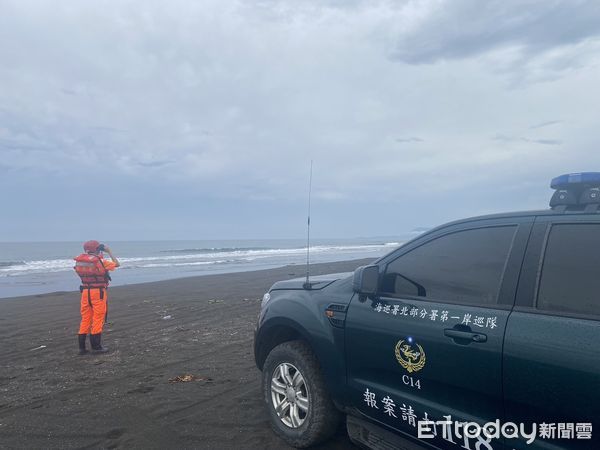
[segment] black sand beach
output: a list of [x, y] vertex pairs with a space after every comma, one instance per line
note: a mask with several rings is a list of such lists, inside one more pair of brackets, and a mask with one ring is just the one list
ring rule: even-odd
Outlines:
[[[262, 295], [277, 280], [304, 276], [304, 266], [290, 266], [271, 270], [188, 278], [111, 288], [108, 320], [103, 341], [112, 351], [106, 355], [77, 355], [76, 335], [79, 319], [79, 292], [58, 293], [0, 300], [0, 448], [142, 448], [273, 449], [288, 448], [270, 429], [260, 390], [260, 373], [254, 365], [252, 338]], [[349, 271], [370, 261], [360, 260], [313, 265], [312, 273], [319, 274]], [[322, 448], [342, 449], [352, 447], [341, 428], [336, 439]], [[196, 375], [197, 381], [172, 383], [168, 380], [186, 374]]]

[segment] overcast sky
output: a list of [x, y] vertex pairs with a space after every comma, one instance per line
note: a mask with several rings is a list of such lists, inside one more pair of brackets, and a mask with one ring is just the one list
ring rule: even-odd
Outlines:
[[314, 160], [312, 234], [321, 237], [384, 236], [467, 216], [500, 211], [547, 208], [550, 178], [566, 172], [600, 170], [600, 1], [345, 1], [60, 1], [0, 0], [0, 241], [28, 240], [277, 238], [304, 236], [310, 159]]

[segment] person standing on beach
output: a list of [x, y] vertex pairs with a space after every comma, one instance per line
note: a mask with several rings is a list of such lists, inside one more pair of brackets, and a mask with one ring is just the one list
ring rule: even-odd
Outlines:
[[[111, 280], [109, 273], [121, 265], [118, 260], [107, 246], [94, 240], [84, 242], [84, 253], [75, 258], [76, 263], [74, 269], [81, 279], [81, 284], [80, 288], [81, 296], [80, 308], [81, 314], [81, 320], [78, 337], [79, 341], [79, 355], [87, 354], [86, 343], [86, 337], [89, 332], [92, 352], [97, 353], [106, 353], [109, 349], [101, 345], [101, 335], [107, 312], [108, 285]], [[104, 260], [103, 251], [109, 254], [111, 261]]]

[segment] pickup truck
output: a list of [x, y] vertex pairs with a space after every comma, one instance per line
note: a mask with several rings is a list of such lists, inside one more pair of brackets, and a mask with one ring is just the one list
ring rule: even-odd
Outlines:
[[498, 214], [456, 221], [430, 230], [372, 263], [350, 273], [276, 282], [264, 296], [255, 335], [254, 350], [257, 367], [262, 371], [262, 390], [273, 428], [289, 445], [302, 448], [329, 440], [345, 418], [349, 438], [359, 446], [376, 449], [600, 449], [600, 264], [600, 173], [568, 174], [554, 179], [551, 186], [556, 189], [548, 210]]

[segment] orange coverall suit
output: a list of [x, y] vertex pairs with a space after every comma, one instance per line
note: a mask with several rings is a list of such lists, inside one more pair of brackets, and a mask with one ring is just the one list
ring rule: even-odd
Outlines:
[[[81, 294], [81, 302], [80, 306], [81, 316], [81, 322], [79, 330], [79, 334], [100, 334], [102, 331], [107, 311], [108, 288], [84, 288]], [[116, 267], [115, 262], [102, 260], [103, 264], [107, 271], [114, 271]]]

